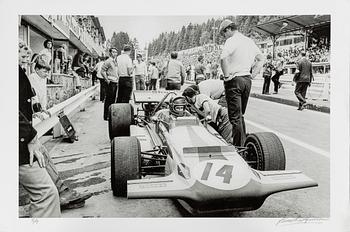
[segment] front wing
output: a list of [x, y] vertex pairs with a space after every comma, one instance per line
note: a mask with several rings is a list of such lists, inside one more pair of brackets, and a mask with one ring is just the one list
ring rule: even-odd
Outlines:
[[218, 188], [212, 185], [206, 185], [205, 182], [193, 179], [186, 179], [174, 173], [168, 176], [147, 179], [133, 180], [128, 181], [128, 198], [169, 198], [178, 199], [190, 207], [192, 212], [198, 213], [228, 210], [236, 210], [240, 211], [256, 209], [260, 207], [268, 196], [274, 193], [290, 190], [317, 186], [316, 182], [299, 171], [261, 171], [251, 170], [254, 174], [252, 178], [243, 186], [235, 189], [224, 189], [219, 186]]

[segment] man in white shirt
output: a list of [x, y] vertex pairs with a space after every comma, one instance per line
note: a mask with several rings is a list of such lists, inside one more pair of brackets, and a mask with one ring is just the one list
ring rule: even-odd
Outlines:
[[45, 112], [46, 112], [47, 106], [47, 86], [46, 82], [47, 82], [46, 78], [47, 78], [50, 72], [50, 67], [47, 63], [43, 61], [43, 55], [42, 55], [38, 57], [35, 67], [35, 72], [34, 72], [28, 77], [31, 84], [36, 94], [37, 99], [39, 104], [41, 106], [33, 110], [36, 111], [33, 116], [38, 118], [42, 120], [44, 119], [43, 115], [40, 113]]
[[106, 82], [105, 82], [103, 77], [101, 73], [103, 64], [104, 64], [104, 58], [102, 57], [97, 59], [100, 61], [96, 64], [95, 68], [97, 73], [96, 72], [96, 76], [99, 80], [100, 84], [100, 101], [104, 101], [106, 88]]
[[155, 61], [151, 61], [150, 64], [149, 72], [150, 84], [149, 90], [156, 90], [156, 86], [157, 80], [159, 77], [159, 73], [157, 68], [156, 65]]
[[131, 57], [130, 59], [131, 47], [128, 45], [124, 45], [123, 52], [122, 54], [117, 57], [118, 71], [119, 80], [118, 85], [118, 92], [117, 103], [129, 103], [131, 96], [133, 86], [132, 73], [133, 67]]
[[248, 102], [251, 86], [251, 81], [260, 71], [263, 65], [264, 58], [254, 41], [237, 31], [237, 25], [230, 20], [226, 19], [221, 24], [219, 28], [220, 34], [226, 38], [226, 40], [220, 58], [221, 65], [224, 76], [224, 82], [226, 99], [227, 103], [230, 122], [232, 123], [233, 129], [232, 135], [233, 137], [233, 145], [240, 146], [244, 145], [246, 138], [245, 124], [243, 115], [244, 115]]
[[144, 90], [145, 88], [145, 78], [147, 75], [147, 67], [145, 63], [142, 59], [142, 55], [141, 54], [137, 54], [137, 59], [135, 63], [134, 64], [134, 68], [135, 80], [136, 90]]

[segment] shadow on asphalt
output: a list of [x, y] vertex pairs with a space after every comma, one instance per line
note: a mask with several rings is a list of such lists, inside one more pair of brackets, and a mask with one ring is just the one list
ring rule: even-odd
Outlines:
[[243, 212], [229, 212], [213, 213], [209, 214], [211, 213], [206, 214], [194, 215], [187, 211], [177, 200], [173, 200], [173, 202], [177, 210], [178, 210], [182, 217], [241, 217], [243, 216]]

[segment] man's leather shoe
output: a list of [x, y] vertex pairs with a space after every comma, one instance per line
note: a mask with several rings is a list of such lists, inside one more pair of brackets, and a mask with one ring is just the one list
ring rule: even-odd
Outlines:
[[298, 110], [302, 111], [303, 110], [306, 108], [307, 103], [304, 103], [300, 106], [299, 106]]
[[69, 203], [75, 203], [79, 202], [84, 201], [91, 197], [93, 195], [90, 193], [85, 193], [81, 194], [79, 193], [74, 190], [70, 189], [67, 189], [61, 193], [60, 194], [60, 205], [65, 205]]
[[62, 210], [75, 209], [80, 208], [85, 206], [85, 201], [82, 201], [78, 202], [69, 203], [62, 205], [62, 204], [60, 205], [61, 209]]

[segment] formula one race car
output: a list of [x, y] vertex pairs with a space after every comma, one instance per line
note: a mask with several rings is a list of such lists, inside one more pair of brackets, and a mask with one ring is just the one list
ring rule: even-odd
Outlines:
[[285, 156], [283, 147], [281, 142], [275, 134], [268, 132], [248, 134], [247, 138], [243, 147], [236, 147], [229, 144], [215, 131], [211, 125], [201, 118], [201, 114], [189, 104], [174, 104], [176, 92], [164, 91], [134, 91], [134, 103], [142, 107], [135, 114], [132, 104], [121, 103], [110, 105], [109, 134], [111, 140], [111, 182], [113, 194], [117, 196], [125, 196], [130, 199], [135, 198], [170, 198], [178, 200], [182, 206], [192, 214], [203, 214], [227, 211], [244, 211], [258, 209], [269, 195], [283, 191], [317, 186], [316, 182], [298, 171], [285, 171]]

